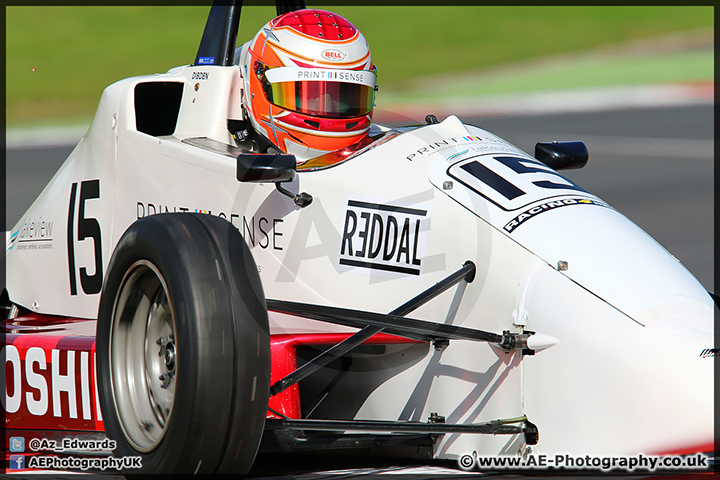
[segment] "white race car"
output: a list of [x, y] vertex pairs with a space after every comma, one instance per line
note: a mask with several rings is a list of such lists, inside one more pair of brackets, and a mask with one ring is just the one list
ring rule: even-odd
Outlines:
[[360, 143], [300, 163], [290, 154], [254, 154], [241, 149], [230, 131], [248, 125], [242, 109], [241, 68], [234, 61], [240, 5], [213, 5], [195, 63], [160, 74], [124, 79], [105, 89], [91, 127], [45, 189], [7, 236], [5, 391], [6, 435], [71, 435], [113, 439], [115, 458], [138, 457], [143, 472], [247, 472], [258, 452], [404, 446], [429, 458], [536, 454], [619, 455], [709, 452], [713, 450], [713, 298], [675, 258], [613, 207], [556, 172], [585, 165], [589, 154], [581, 142], [540, 142], [532, 156], [491, 133], [451, 116], [440, 122], [430, 115], [426, 124], [393, 129], [375, 125]]

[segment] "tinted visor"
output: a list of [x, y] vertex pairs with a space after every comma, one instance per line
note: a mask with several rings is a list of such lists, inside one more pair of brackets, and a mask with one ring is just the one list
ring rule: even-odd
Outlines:
[[[355, 75], [349, 71], [335, 77], [345, 79], [352, 75], [362, 77], [362, 84], [349, 81], [319, 80], [290, 80], [291, 76], [287, 74], [275, 75], [270, 70], [261, 79], [264, 92], [268, 101], [277, 106], [294, 112], [316, 116], [332, 118], [342, 118], [363, 116], [373, 111], [375, 90], [374, 86], [375, 80], [374, 73], [366, 71], [359, 72]], [[325, 71], [324, 76], [332, 77], [333, 72]], [[304, 69], [293, 74], [307, 74]], [[267, 76], [281, 81], [268, 81]]]

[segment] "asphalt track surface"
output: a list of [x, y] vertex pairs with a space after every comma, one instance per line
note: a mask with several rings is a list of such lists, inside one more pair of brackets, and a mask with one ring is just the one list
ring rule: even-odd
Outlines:
[[[493, 132], [531, 154], [537, 141], [584, 140], [590, 152], [590, 160], [584, 169], [563, 171], [567, 177], [612, 205], [649, 233], [686, 266], [708, 290], [714, 291], [714, 178], [713, 105], [646, 108], [575, 113], [476, 117], [463, 115], [462, 120]], [[454, 462], [354, 456], [312, 455], [260, 456], [251, 473], [252, 478], [347, 479], [402, 474], [398, 479], [475, 478], [480, 472], [462, 472]], [[6, 229], [10, 229], [21, 217], [73, 148], [79, 137], [65, 142], [52, 141], [55, 145], [39, 147], [7, 148], [7, 204]], [[566, 471], [560, 479], [589, 478], [584, 471], [573, 475]], [[518, 477], [495, 472], [492, 478], [505, 479]], [[26, 474], [11, 477], [27, 478]]]

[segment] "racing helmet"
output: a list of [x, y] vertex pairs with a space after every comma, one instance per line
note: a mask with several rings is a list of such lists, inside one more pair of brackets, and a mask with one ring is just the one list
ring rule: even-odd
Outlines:
[[359, 141], [368, 134], [372, 121], [376, 83], [376, 77], [369, 47], [364, 37], [355, 26], [343, 17], [325, 10], [315, 9], [303, 9], [282, 14], [266, 24], [253, 39], [242, 47], [239, 60], [244, 82], [244, 104], [253, 128], [283, 152], [295, 154], [299, 162], [348, 146]]

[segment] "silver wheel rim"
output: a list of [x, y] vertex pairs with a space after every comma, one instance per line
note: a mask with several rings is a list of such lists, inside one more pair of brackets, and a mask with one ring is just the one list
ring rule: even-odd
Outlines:
[[125, 438], [138, 451], [146, 453], [155, 449], [165, 436], [174, 404], [177, 363], [177, 354], [175, 338], [175, 320], [164, 279], [156, 267], [145, 259], [132, 265], [123, 279], [116, 298], [111, 320], [110, 337], [111, 383], [117, 415]]

